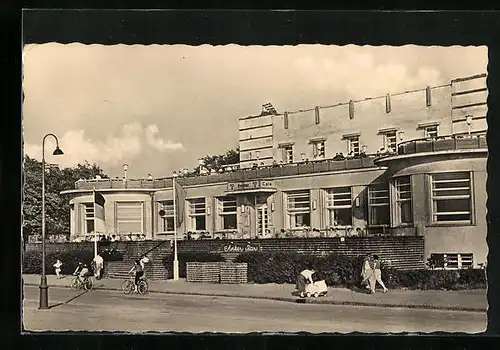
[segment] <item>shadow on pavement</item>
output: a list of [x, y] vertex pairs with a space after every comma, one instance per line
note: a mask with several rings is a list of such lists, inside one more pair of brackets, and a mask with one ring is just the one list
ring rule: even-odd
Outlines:
[[78, 295], [72, 297], [66, 301], [64, 302], [59, 303], [49, 306], [49, 309], [52, 309], [57, 307], [63, 305], [67, 304], [83, 295], [87, 293], [89, 291], [82, 291], [81, 293], [77, 294]]

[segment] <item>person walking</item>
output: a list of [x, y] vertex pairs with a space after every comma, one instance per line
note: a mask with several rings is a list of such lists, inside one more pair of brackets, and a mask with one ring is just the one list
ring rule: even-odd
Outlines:
[[99, 252], [94, 258], [93, 261], [95, 268], [94, 275], [96, 278], [97, 279], [101, 279], [101, 272], [103, 268], [104, 262], [104, 261]]
[[363, 285], [371, 292], [373, 292], [375, 287], [374, 280], [374, 270], [372, 267], [373, 264], [371, 255], [367, 255], [363, 261], [363, 263], [361, 273], [362, 280], [361, 283]]
[[374, 278], [375, 282], [374, 280], [372, 291], [375, 292], [376, 283], [379, 283], [382, 287], [385, 294], [388, 290], [382, 280], [381, 271], [381, 261], [378, 255], [373, 255]]
[[57, 260], [53, 266], [55, 268], [55, 272], [58, 279], [62, 278], [61, 277], [61, 268], [63, 264], [58, 258]]

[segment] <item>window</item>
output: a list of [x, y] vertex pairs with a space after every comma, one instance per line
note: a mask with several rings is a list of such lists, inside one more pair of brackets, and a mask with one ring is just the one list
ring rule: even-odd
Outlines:
[[395, 180], [396, 199], [395, 222], [396, 226], [403, 224], [409, 224], [413, 222], [412, 207], [411, 202], [412, 198], [411, 193], [411, 180], [410, 176], [403, 176], [405, 177], [400, 177]]
[[388, 225], [390, 216], [389, 193], [389, 187], [387, 183], [381, 183], [379, 184], [373, 184], [368, 187], [368, 195], [369, 225], [372, 226]]
[[163, 216], [161, 218], [161, 228], [160, 228], [162, 232], [173, 232], [174, 230], [174, 207], [173, 200], [169, 200], [169, 201], [160, 202], [160, 208], [165, 212]]
[[84, 223], [84, 233], [93, 233], [95, 229], [94, 224], [95, 224], [94, 219], [94, 204], [92, 203], [85, 203], [84, 206], [84, 218], [85, 216]]
[[472, 218], [471, 197], [471, 188], [470, 173], [465, 172], [459, 173], [444, 173], [431, 175], [432, 189], [431, 198], [432, 196], [432, 223], [471, 223]]
[[473, 253], [454, 253], [438, 254], [432, 253], [429, 262], [431, 268], [444, 269], [458, 269], [473, 268]]
[[384, 134], [384, 148], [390, 150], [395, 151], [397, 148], [397, 141], [396, 132], [394, 129], [393, 131], [389, 131], [385, 133]]
[[282, 158], [284, 163], [293, 163], [293, 145], [286, 145], [282, 146], [282, 153], [283, 151]]
[[328, 211], [329, 226], [334, 227], [343, 226], [341, 227], [352, 226], [352, 202], [351, 187], [340, 187], [327, 190], [327, 202], [326, 207]]
[[426, 126], [424, 130], [426, 139], [427, 138], [436, 138], [438, 135], [438, 126], [436, 125], [431, 125], [433, 126]]
[[116, 202], [115, 212], [116, 218], [116, 229], [118, 233], [143, 233], [143, 202]]
[[359, 136], [352, 136], [347, 138], [348, 146], [348, 154], [355, 154], [355, 155], [359, 154], [360, 151], [359, 146]]
[[294, 228], [309, 227], [311, 223], [310, 222], [310, 196], [309, 189], [305, 191], [299, 191], [295, 192], [287, 193], [287, 211], [289, 228]]
[[237, 229], [237, 204], [235, 196], [225, 196], [227, 197], [222, 197], [218, 199], [219, 210], [219, 214], [221, 221], [220, 225], [221, 229], [226, 230]]
[[324, 159], [325, 157], [325, 141], [312, 141], [311, 143], [313, 147], [313, 157], [316, 159]]
[[189, 230], [200, 231], [206, 230], [206, 211], [205, 198], [199, 198], [195, 199], [189, 199], [188, 201], [189, 219], [188, 224]]

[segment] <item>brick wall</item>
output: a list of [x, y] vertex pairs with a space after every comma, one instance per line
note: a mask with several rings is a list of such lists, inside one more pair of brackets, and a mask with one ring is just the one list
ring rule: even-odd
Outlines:
[[[225, 257], [227, 261], [232, 261], [241, 253], [237, 251], [224, 251], [224, 246], [232, 242], [245, 245], [249, 241], [253, 247], [259, 247], [260, 251], [266, 252], [279, 251], [294, 251], [307, 254], [321, 255], [335, 254], [351, 256], [356, 256], [370, 254], [377, 254], [390, 266], [400, 269], [416, 269], [425, 267], [424, 254], [424, 238], [420, 236], [409, 236], [405, 237], [346, 237], [343, 241], [339, 238], [298, 238], [264, 239], [247, 241], [243, 240], [200, 240], [178, 241], [178, 252], [206, 252], [219, 253]], [[159, 241], [148, 241], [144, 242], [112, 242], [111, 246], [124, 253], [124, 260], [131, 261], [160, 243]], [[93, 251], [93, 243], [46, 243], [47, 252], [80, 250]], [[167, 255], [173, 253], [168, 241], [149, 254], [153, 261], [159, 262]], [[41, 250], [41, 243], [27, 243], [25, 251]]]
[[248, 268], [246, 263], [214, 262], [186, 262], [186, 278], [188, 282], [205, 283], [239, 284], [248, 283], [247, 272]]
[[[277, 251], [294, 251], [300, 253], [311, 254], [320, 256], [331, 254], [336, 254], [350, 256], [356, 256], [370, 254], [377, 254], [390, 266], [400, 269], [416, 269], [425, 267], [424, 256], [424, 241], [423, 237], [346, 237], [343, 241], [339, 238], [307, 238], [273, 239], [251, 240], [252, 245], [256, 245], [260, 246], [260, 251], [266, 252]], [[198, 240], [196, 241], [182, 241], [178, 242], [178, 247], [180, 252], [188, 251], [192, 252], [197, 251], [220, 253], [229, 261], [233, 260], [239, 253], [237, 252], [224, 252], [224, 246], [231, 241], [215, 240]]]

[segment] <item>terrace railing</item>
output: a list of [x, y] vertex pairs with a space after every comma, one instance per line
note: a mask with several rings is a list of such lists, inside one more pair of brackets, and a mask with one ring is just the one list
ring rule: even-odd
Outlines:
[[412, 140], [401, 143], [398, 146], [398, 154], [403, 155], [428, 152], [449, 151], [472, 149], [487, 149], [486, 135], [461, 136], [453, 135], [448, 136], [444, 136], [433, 138], [428, 138]]
[[[289, 164], [269, 166], [262, 166], [257, 168], [241, 169], [219, 173], [203, 175], [185, 176], [176, 177], [176, 181], [181, 185], [187, 186], [226, 182], [234, 182], [279, 177], [345, 170], [376, 167], [374, 163], [376, 156], [365, 156], [361, 157], [341, 160], [318, 160]], [[80, 180], [75, 183], [75, 188], [84, 190], [87, 189], [150, 189], [167, 188], [172, 186], [172, 177], [155, 179], [102, 179]]]

